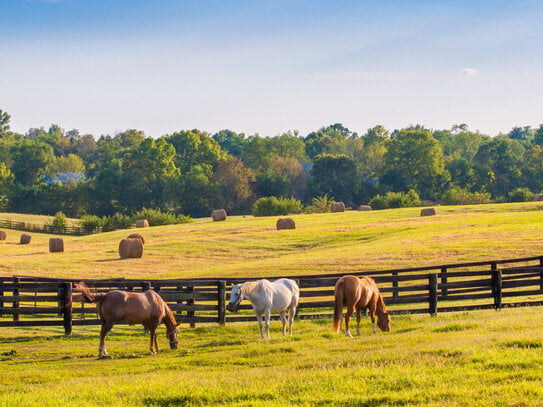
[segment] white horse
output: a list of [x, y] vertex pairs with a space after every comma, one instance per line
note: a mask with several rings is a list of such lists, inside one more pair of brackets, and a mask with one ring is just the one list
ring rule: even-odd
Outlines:
[[283, 336], [286, 335], [286, 319], [285, 310], [288, 308], [289, 332], [292, 336], [293, 321], [299, 301], [299, 288], [296, 282], [290, 279], [283, 278], [272, 282], [265, 279], [252, 282], [247, 282], [240, 284], [232, 285], [232, 289], [229, 303], [226, 308], [232, 312], [236, 312], [242, 300], [247, 299], [251, 302], [253, 308], [259, 324], [261, 339], [264, 339], [263, 324], [262, 317], [264, 314], [267, 339], [270, 338], [269, 326], [270, 324], [270, 316], [272, 312], [279, 312], [282, 322], [282, 328]]

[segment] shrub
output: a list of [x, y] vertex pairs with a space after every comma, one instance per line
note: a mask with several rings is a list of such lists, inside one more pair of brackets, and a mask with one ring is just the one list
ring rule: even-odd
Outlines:
[[83, 230], [86, 234], [89, 234], [97, 232], [101, 230], [102, 224], [102, 219], [97, 216], [93, 215], [84, 215], [80, 220], [80, 225]]
[[412, 207], [421, 206], [422, 204], [418, 194], [413, 190], [409, 190], [407, 193], [403, 192], [395, 192], [389, 191], [383, 196], [377, 195], [369, 201], [369, 205], [374, 209], [384, 209], [393, 208]]
[[120, 213], [116, 213], [111, 216], [104, 216], [102, 219], [102, 231], [104, 232], [111, 231], [119, 229], [126, 229], [132, 226], [134, 222], [133, 218], [129, 216]]
[[490, 193], [480, 192], [470, 192], [465, 189], [457, 187], [451, 187], [442, 197], [442, 203], [446, 205], [457, 205], [478, 204], [491, 203], [491, 197]]
[[66, 231], [67, 223], [66, 216], [62, 213], [64, 212], [57, 212], [53, 218], [50, 224], [50, 227], [51, 225], [53, 231], [57, 233], [65, 233]]
[[331, 205], [335, 200], [333, 197], [329, 197], [328, 194], [322, 195], [324, 196], [316, 197], [312, 198], [312, 204], [306, 208], [305, 212], [310, 213], [326, 213], [330, 211]]
[[529, 188], [517, 188], [511, 192], [508, 197], [510, 202], [525, 202], [532, 201], [536, 195], [532, 192], [531, 192]]
[[181, 215], [177, 215], [171, 212], [163, 212], [159, 209], [142, 208], [143, 209], [135, 213], [133, 217], [134, 221], [146, 219], [150, 226], [156, 226], [174, 224], [189, 223], [194, 220], [189, 216]]
[[294, 198], [278, 198], [271, 196], [273, 197], [264, 197], [257, 200], [253, 206], [252, 213], [255, 216], [267, 216], [286, 215], [289, 213], [300, 213], [303, 209], [302, 203], [298, 200]]

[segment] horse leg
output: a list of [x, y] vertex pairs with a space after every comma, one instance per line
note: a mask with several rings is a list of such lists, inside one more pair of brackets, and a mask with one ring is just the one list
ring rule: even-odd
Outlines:
[[112, 329], [113, 323], [105, 321], [102, 321], [101, 332], [99, 348], [99, 358], [103, 358], [108, 356], [105, 345], [105, 338], [108, 332]]
[[361, 308], [357, 308], [356, 310], [357, 328], [357, 335], [359, 336], [361, 335], [360, 331], [360, 327], [361, 317], [362, 310]]
[[284, 310], [280, 312], [280, 316], [282, 323], [282, 335], [285, 336], [286, 334], [286, 317], [285, 312]]
[[373, 334], [377, 334], [376, 327], [376, 317], [375, 319], [376, 313], [376, 306], [375, 302], [372, 302], [371, 301], [369, 311], [370, 309], [370, 318], [371, 318]]
[[158, 325], [157, 321], [152, 321], [148, 323], [147, 327], [150, 332], [150, 352], [155, 355], [158, 351], [157, 336], [157, 331]]
[[264, 314], [265, 320], [265, 325], [267, 338], [270, 339], [270, 330], [269, 332], [270, 326], [270, 310], [268, 309], [266, 309]]
[[289, 334], [292, 335], [293, 329], [293, 325], [294, 319], [296, 312], [296, 307], [292, 307], [292, 305], [289, 311], [288, 317], [289, 321]]
[[263, 326], [262, 315], [259, 313], [255, 311], [255, 313], [258, 323], [260, 331], [260, 335], [261, 339], [264, 339], [263, 330]]
[[156, 354], [158, 352], [157, 339], [156, 329], [154, 328], [150, 328], [150, 351], [152, 354]]
[[346, 332], [346, 336], [353, 338], [351, 337], [353, 337], [351, 333], [350, 332], [349, 325], [350, 319], [354, 311], [354, 306], [350, 305], [347, 306], [347, 311], [345, 315]]

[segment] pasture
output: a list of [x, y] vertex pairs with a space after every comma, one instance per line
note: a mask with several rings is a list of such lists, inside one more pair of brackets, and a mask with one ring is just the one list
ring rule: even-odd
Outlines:
[[61, 329], [1, 329], [0, 335], [0, 405], [42, 406], [127, 405], [139, 406], [212, 405], [251, 406], [255, 405], [350, 406], [408, 405], [475, 406], [501, 405], [514, 406], [538, 406], [543, 396], [541, 370], [543, 366], [543, 316], [539, 307], [524, 309], [489, 310], [440, 315], [436, 318], [418, 315], [402, 315], [393, 319], [391, 333], [372, 335], [369, 321], [364, 319], [361, 336], [352, 339], [330, 333], [330, 321], [296, 321], [292, 337], [280, 337], [280, 322], [272, 321], [271, 340], [260, 341], [256, 322], [190, 329], [181, 327], [178, 350], [168, 350], [164, 327], [159, 330], [160, 354], [150, 355], [147, 348], [148, 338], [140, 327], [116, 326], [108, 338], [111, 359], [97, 360], [99, 327], [78, 328], [71, 337], [63, 337]]
[[[351, 338], [331, 333], [331, 320], [296, 320], [293, 336], [281, 337], [279, 321], [272, 321], [271, 340], [260, 341], [257, 322], [180, 327], [179, 349], [170, 351], [163, 326], [158, 329], [159, 355], [149, 354], [147, 337], [140, 326], [116, 325], [107, 337], [110, 359], [98, 360], [99, 326], [76, 326], [71, 337], [64, 337], [62, 328], [0, 328], [0, 405], [48, 406], [115, 405], [169, 406], [174, 405], [330, 405], [345, 406], [412, 405], [477, 406], [498, 405], [537, 406], [543, 398], [541, 371], [543, 364], [543, 315], [539, 307], [438, 314], [435, 318], [427, 315], [392, 315], [391, 332], [372, 335], [369, 317], [363, 320], [360, 337]], [[18, 245], [20, 232], [7, 230], [8, 239], [0, 243], [0, 274], [88, 278], [124, 277], [135, 278], [243, 277], [341, 273], [542, 255], [543, 205], [531, 203], [436, 208], [438, 215], [420, 218], [420, 208], [327, 214], [293, 215], [298, 229], [276, 231], [276, 218], [230, 217], [225, 223], [202, 219], [190, 224], [138, 229], [148, 239], [142, 259], [118, 259], [118, 243], [130, 232], [126, 230], [79, 237], [65, 237], [65, 253], [48, 253], [47, 243], [51, 235], [33, 234], [31, 245]]]

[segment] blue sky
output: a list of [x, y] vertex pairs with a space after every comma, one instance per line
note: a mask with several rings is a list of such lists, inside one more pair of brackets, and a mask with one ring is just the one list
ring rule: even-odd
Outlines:
[[211, 133], [226, 128], [239, 132], [272, 136], [297, 129], [302, 135], [337, 121], [360, 134], [379, 123], [390, 130], [418, 123], [434, 129], [450, 128], [453, 124], [467, 123], [470, 128], [491, 135], [509, 131], [512, 127], [543, 124], [543, 24], [543, 5], [537, 1], [327, 1], [315, 0], [223, 1], [59, 0], [0, 0], [0, 108], [12, 115], [12, 129], [23, 133], [32, 127], [48, 127], [51, 123], [93, 135], [112, 134], [131, 127], [144, 130], [147, 136], [158, 137], [179, 130], [197, 128]]

